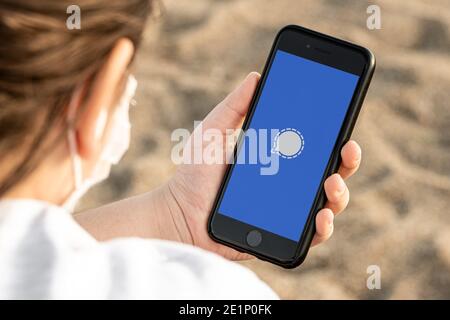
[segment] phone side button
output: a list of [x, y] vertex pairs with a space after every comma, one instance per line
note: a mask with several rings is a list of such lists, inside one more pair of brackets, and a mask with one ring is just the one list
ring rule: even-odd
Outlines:
[[249, 246], [254, 247], [258, 246], [261, 242], [262, 240], [262, 236], [260, 232], [256, 230], [252, 230], [247, 234], [246, 241]]

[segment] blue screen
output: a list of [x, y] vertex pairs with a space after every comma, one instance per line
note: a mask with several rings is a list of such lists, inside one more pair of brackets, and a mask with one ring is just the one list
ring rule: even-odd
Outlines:
[[[301, 146], [301, 152], [293, 157], [278, 157], [278, 171], [274, 174], [261, 174], [261, 168], [268, 165], [258, 159], [255, 164], [247, 162], [235, 165], [219, 207], [219, 213], [295, 241], [299, 240], [320, 184], [359, 78], [359, 76], [282, 51], [278, 50], [275, 55], [265, 83], [249, 126], [252, 130], [277, 129], [279, 133], [292, 127], [301, 139], [296, 140]], [[267, 141], [269, 147], [276, 142], [277, 135], [272, 136], [268, 132]], [[240, 149], [241, 153], [246, 147]], [[284, 136], [285, 141], [290, 141]]]

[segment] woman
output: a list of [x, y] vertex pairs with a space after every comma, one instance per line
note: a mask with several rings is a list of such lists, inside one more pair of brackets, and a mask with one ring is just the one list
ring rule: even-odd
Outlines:
[[[74, 215], [70, 214], [75, 204], [87, 189], [108, 175], [111, 164], [117, 163], [127, 148], [129, 140], [128, 106], [136, 87], [136, 80], [128, 73], [147, 18], [152, 9], [152, 0], [77, 0], [82, 12], [81, 30], [68, 30], [65, 25], [66, 9], [72, 2], [64, 0], [0, 0], [0, 39], [4, 41], [0, 50], [0, 298], [157, 298], [277, 298], [276, 294], [247, 269], [228, 260], [243, 260], [251, 257], [211, 241], [206, 232], [206, 222], [225, 169], [225, 164], [180, 165], [172, 179], [157, 190]], [[329, 200], [326, 207], [317, 214], [314, 245], [326, 240], [333, 232], [333, 217], [345, 208], [349, 199], [349, 192], [343, 180], [357, 171], [361, 156], [360, 147], [354, 142], [348, 142], [342, 150], [342, 165], [339, 172], [326, 179], [325, 190]], [[203, 128], [240, 128], [259, 78], [258, 73], [251, 73], [240, 85], [210, 112], [203, 122]]]

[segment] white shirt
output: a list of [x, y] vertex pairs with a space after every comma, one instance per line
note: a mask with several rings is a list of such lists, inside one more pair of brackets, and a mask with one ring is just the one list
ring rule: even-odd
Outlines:
[[184, 244], [160, 240], [151, 240], [136, 238], [125, 238], [104, 242], [98, 242], [89, 234], [63, 209], [44, 202], [29, 200], [0, 200], [0, 299], [272, 299], [277, 298], [276, 294], [251, 271], [238, 264], [229, 261], [215, 254]]

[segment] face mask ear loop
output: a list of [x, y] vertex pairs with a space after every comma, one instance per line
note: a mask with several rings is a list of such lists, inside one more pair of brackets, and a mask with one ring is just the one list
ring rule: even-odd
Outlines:
[[72, 97], [68, 108], [67, 117], [68, 125], [67, 136], [68, 144], [72, 162], [72, 172], [75, 184], [75, 188], [76, 190], [80, 188], [82, 184], [83, 176], [82, 168], [77, 146], [75, 128], [76, 109], [76, 104], [79, 99], [80, 92], [78, 89]]

